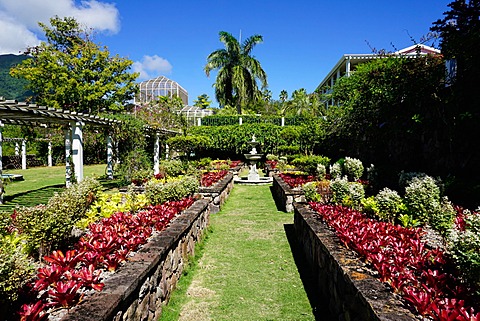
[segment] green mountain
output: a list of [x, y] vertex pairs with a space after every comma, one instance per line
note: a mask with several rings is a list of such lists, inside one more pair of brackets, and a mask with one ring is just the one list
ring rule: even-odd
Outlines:
[[25, 79], [19, 79], [11, 77], [9, 73], [11, 67], [18, 64], [25, 59], [29, 57], [25, 55], [19, 55], [7, 54], [5, 55], [0, 55], [0, 97], [3, 97], [8, 100], [13, 100], [24, 101], [28, 98], [32, 96], [32, 92], [25, 89], [27, 82]]

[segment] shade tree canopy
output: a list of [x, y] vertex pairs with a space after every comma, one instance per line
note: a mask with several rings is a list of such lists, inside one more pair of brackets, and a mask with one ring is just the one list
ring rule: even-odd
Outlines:
[[112, 56], [106, 47], [101, 47], [92, 41], [92, 32], [81, 27], [79, 23], [73, 18], [67, 17], [63, 18], [55, 17], [50, 19], [51, 26], [42, 23], [38, 23], [45, 33], [46, 41], [37, 46], [28, 48], [26, 54], [31, 57], [11, 69], [10, 74], [14, 77], [28, 79], [28, 88], [32, 90], [34, 95], [33, 99], [36, 103], [56, 108], [93, 114], [97, 114], [102, 111], [109, 112], [115, 112], [122, 111], [127, 102], [133, 98], [137, 88], [135, 80], [139, 74], [129, 72], [133, 62], [117, 55]]

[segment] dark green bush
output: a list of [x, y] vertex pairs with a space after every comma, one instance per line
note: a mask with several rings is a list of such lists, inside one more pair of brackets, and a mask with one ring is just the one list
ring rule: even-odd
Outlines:
[[329, 165], [330, 161], [329, 157], [314, 155], [306, 155], [308, 156], [303, 156], [295, 159], [292, 161], [292, 165], [293, 165], [299, 169], [306, 172], [311, 175], [317, 175], [317, 165], [320, 164], [325, 166], [325, 167]]
[[21, 237], [18, 234], [14, 233], [9, 235], [0, 235], [0, 305], [5, 307], [18, 298], [19, 289], [31, 279], [35, 272], [35, 267], [32, 261], [28, 258], [23, 245]]
[[156, 205], [161, 204], [167, 201], [171, 201], [180, 200], [186, 197], [193, 195], [197, 190], [199, 185], [199, 181], [197, 177], [193, 176], [185, 176], [185, 177], [178, 179], [165, 183], [161, 181], [153, 179], [147, 182], [145, 186], [145, 195], [152, 205]]
[[480, 288], [480, 250], [479, 252], [480, 244], [480, 214], [467, 211], [464, 212], [465, 226], [465, 230], [453, 229], [448, 238], [448, 242], [449, 250], [453, 257], [461, 272], [467, 280], [478, 288]]
[[151, 162], [148, 156], [144, 150], [140, 149], [135, 149], [130, 151], [127, 156], [123, 158], [123, 160], [118, 169], [118, 173], [121, 179], [125, 184], [129, 184], [134, 181], [142, 182], [147, 179], [153, 176], [153, 167]]
[[77, 221], [83, 218], [91, 203], [95, 200], [96, 194], [101, 188], [99, 182], [92, 178], [86, 178], [81, 182], [73, 185], [65, 190], [61, 193], [56, 193], [49, 201], [46, 205], [40, 205], [33, 207], [22, 207], [17, 209], [14, 224], [26, 241], [27, 246], [34, 255], [37, 254], [41, 257], [49, 252], [54, 248], [61, 248], [71, 237], [72, 229]]

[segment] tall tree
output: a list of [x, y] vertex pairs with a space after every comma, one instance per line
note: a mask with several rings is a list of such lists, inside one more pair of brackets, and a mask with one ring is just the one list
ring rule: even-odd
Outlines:
[[478, 125], [480, 121], [480, 92], [478, 88], [478, 81], [480, 77], [480, 0], [455, 0], [448, 5], [450, 9], [444, 13], [444, 17], [433, 24], [431, 30], [438, 33], [441, 39], [440, 46], [442, 53], [447, 61], [447, 66], [453, 66], [453, 77], [447, 77], [446, 89], [447, 95], [446, 107], [449, 125], [452, 130], [450, 137], [453, 154], [457, 156], [452, 162], [455, 166], [455, 176], [463, 181], [461, 182], [475, 187], [471, 190], [477, 190], [472, 198], [478, 199], [480, 195], [477, 185], [480, 177], [480, 149], [475, 134], [478, 130]]
[[[207, 76], [209, 76], [212, 70], [218, 70], [216, 81], [214, 85], [216, 99], [222, 106], [229, 105], [236, 108], [238, 114], [241, 114], [242, 107], [255, 102], [261, 95], [261, 91], [267, 87], [267, 76], [260, 63], [251, 53], [256, 44], [261, 43], [264, 38], [260, 35], [254, 35], [246, 39], [242, 44], [234, 37], [229, 33], [222, 31], [219, 33], [221, 42], [225, 45], [225, 49], [219, 49], [211, 53], [207, 58], [207, 63], [204, 69]], [[261, 82], [261, 89], [259, 89], [257, 81]]]
[[209, 96], [206, 94], [201, 94], [203, 95], [199, 95], [195, 101], [194, 99], [194, 106], [199, 107], [203, 109], [210, 107], [211, 103]]
[[132, 99], [137, 89], [135, 82], [138, 74], [128, 72], [133, 62], [118, 56], [111, 56], [107, 48], [103, 48], [91, 41], [89, 32], [81, 28], [79, 24], [74, 18], [66, 17], [62, 19], [58, 17], [50, 19], [51, 27], [41, 23], [40, 24], [45, 33], [47, 41], [35, 47], [28, 48], [27, 52], [32, 58], [24, 60], [22, 63], [11, 69], [10, 74], [15, 77], [24, 78], [29, 81], [28, 87], [33, 91], [37, 103], [57, 108], [67, 109], [79, 112], [98, 113], [102, 111], [110, 112], [123, 110], [126, 102]]

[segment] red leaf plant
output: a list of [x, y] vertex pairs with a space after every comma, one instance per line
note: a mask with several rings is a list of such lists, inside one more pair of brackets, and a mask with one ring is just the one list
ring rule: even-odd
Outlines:
[[480, 312], [475, 310], [473, 301], [469, 294], [469, 290], [457, 277], [458, 273], [440, 249], [429, 249], [421, 239], [422, 229], [409, 229], [389, 223], [381, 222], [368, 218], [362, 213], [353, 209], [336, 205], [323, 205], [319, 203], [310, 203], [310, 205], [318, 214], [324, 220], [334, 229], [338, 237], [345, 245], [358, 253], [378, 271], [380, 280], [389, 284], [393, 290], [403, 296], [406, 302], [416, 309], [419, 314], [430, 317], [434, 320], [477, 320], [480, 316]]
[[228, 174], [228, 170], [221, 170], [217, 171], [212, 171], [203, 173], [201, 177], [201, 186], [208, 187], [213, 185], [216, 183]]
[[48, 316], [49, 315], [44, 312], [46, 305], [40, 300], [35, 303], [22, 305], [21, 309], [19, 313], [20, 317], [20, 321], [42, 321], [47, 320]]
[[286, 184], [293, 188], [301, 186], [307, 183], [315, 180], [315, 177], [311, 175], [301, 175], [286, 173], [280, 173], [279, 175]]
[[19, 312], [21, 320], [30, 321], [45, 320], [49, 315], [44, 311], [50, 307], [71, 307], [80, 300], [85, 290], [92, 289], [100, 292], [104, 286], [100, 279], [102, 267], [113, 272], [125, 261], [130, 253], [146, 242], [153, 232], [153, 228], [159, 231], [163, 230], [178, 213], [194, 204], [195, 198], [187, 198], [180, 201], [169, 202], [156, 206], [152, 206], [136, 214], [120, 212], [89, 226], [89, 232], [78, 241], [74, 249], [64, 252], [57, 250], [50, 255], [43, 257], [46, 265], [38, 270], [37, 277], [32, 286], [32, 292], [37, 292], [33, 296], [43, 298], [35, 304], [24, 304]]

